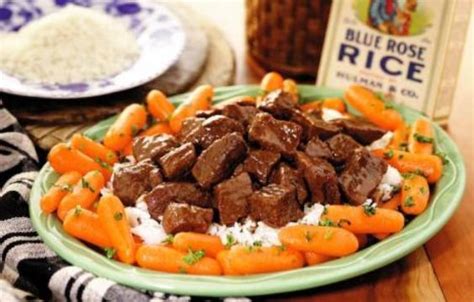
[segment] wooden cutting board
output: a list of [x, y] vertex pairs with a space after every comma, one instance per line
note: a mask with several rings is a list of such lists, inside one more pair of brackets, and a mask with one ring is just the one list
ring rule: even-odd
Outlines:
[[182, 4], [173, 4], [169, 6], [182, 20], [188, 37], [183, 54], [175, 65], [163, 75], [151, 82], [135, 89], [96, 98], [67, 101], [29, 99], [16, 96], [5, 96], [5, 106], [19, 119], [35, 142], [41, 149], [48, 150], [57, 143], [68, 140], [74, 133], [83, 131], [100, 120], [119, 112], [127, 105], [133, 102], [143, 102], [145, 94], [151, 89], [159, 89], [171, 95], [186, 91], [198, 85], [206, 83], [216, 86], [223, 86], [232, 84], [235, 72], [235, 63], [233, 51], [223, 35], [215, 26], [198, 14]]

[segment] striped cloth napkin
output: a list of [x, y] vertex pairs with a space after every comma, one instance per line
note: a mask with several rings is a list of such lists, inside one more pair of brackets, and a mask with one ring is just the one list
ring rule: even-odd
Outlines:
[[[22, 129], [15, 118], [7, 111], [0, 100], [0, 253], [1, 257], [0, 266], [0, 301], [19, 301], [40, 299], [44, 300], [69, 301], [190, 301], [191, 297], [179, 297], [158, 292], [140, 291], [119, 285], [112, 281], [98, 277], [80, 268], [69, 264], [63, 260], [44, 244], [34, 229], [29, 218], [28, 207], [29, 194], [40, 164], [34, 145]], [[227, 298], [223, 301], [251, 301], [244, 298]], [[191, 299], [211, 301], [203, 298]]]

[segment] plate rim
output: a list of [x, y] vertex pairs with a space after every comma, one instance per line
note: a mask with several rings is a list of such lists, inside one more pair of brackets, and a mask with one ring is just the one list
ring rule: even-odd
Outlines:
[[[435, 124], [435, 132], [454, 153], [457, 162], [449, 161], [456, 175], [451, 180], [448, 185], [444, 186], [435, 194], [437, 202], [445, 192], [454, 192], [448, 205], [434, 222], [430, 220], [426, 228], [411, 235], [408, 243], [399, 245], [384, 255], [379, 255], [373, 259], [369, 257], [371, 252], [375, 252], [389, 241], [396, 241], [410, 232], [409, 225], [401, 232], [350, 256], [316, 266], [283, 272], [237, 277], [215, 277], [162, 273], [123, 264], [116, 261], [107, 259], [65, 233], [66, 238], [54, 238], [53, 234], [42, 227], [41, 223], [59, 223], [51, 215], [47, 217], [38, 210], [44, 177], [51, 169], [48, 164], [42, 167], [39, 174], [34, 183], [30, 198], [29, 212], [34, 226], [38, 233], [48, 246], [67, 261], [99, 276], [108, 278], [118, 283], [140, 289], [160, 291], [175, 294], [185, 295], [221, 297], [226, 296], [251, 296], [280, 293], [318, 287], [355, 277], [389, 264], [405, 256], [422, 245], [437, 233], [448, 221], [460, 205], [465, 188], [466, 176], [464, 161], [462, 155], [454, 142], [442, 128]], [[85, 248], [96, 256], [74, 255], [64, 244], [63, 239], [67, 239], [80, 247]], [[258, 91], [258, 85], [240, 85], [217, 88], [216, 93], [243, 89]], [[93, 260], [104, 262], [116, 269], [125, 269], [130, 273], [138, 273], [141, 278], [132, 278], [127, 274], [120, 274], [108, 267], [104, 268], [90, 259], [91, 256]], [[326, 90], [331, 91], [336, 95], [342, 95], [342, 90], [332, 89], [310, 85], [298, 85], [304, 90]], [[113, 117], [99, 123], [91, 129], [103, 127], [112, 122]], [[336, 266], [334, 271], [318, 274], [318, 271], [329, 269]], [[171, 98], [177, 102], [187, 94], [182, 94]], [[416, 116], [421, 115], [414, 110], [402, 107]], [[420, 215], [417, 219], [433, 212], [427, 210], [424, 214]], [[429, 210], [434, 203], [431, 198]], [[346, 262], [341, 268], [337, 266]], [[277, 282], [282, 280], [286, 281], [283, 283]]]
[[[156, 72], [151, 76], [142, 79], [138, 81], [130, 82], [128, 84], [119, 86], [115, 85], [102, 87], [86, 93], [80, 92], [64, 92], [60, 91], [50, 92], [46, 90], [41, 90], [35, 89], [31, 91], [29, 90], [23, 90], [11, 89], [8, 87], [0, 87], [0, 93], [5, 93], [17, 96], [45, 99], [49, 99], [69, 101], [73, 101], [79, 99], [89, 100], [95, 97], [102, 96], [125, 91], [145, 84], [157, 78], [162, 75], [172, 66], [177, 62], [185, 47], [186, 41], [186, 33], [182, 22], [178, 16], [162, 2], [146, 0], [133, 0], [135, 1], [150, 4], [162, 11], [164, 11], [168, 17], [172, 18], [173, 20], [179, 28], [178, 33], [177, 51], [171, 56], [167, 63], [162, 66], [159, 71]], [[128, 72], [135, 62], [130, 66], [112, 77], [118, 76], [120, 74]], [[8, 74], [4, 72], [0, 71], [0, 76], [5, 75], [20, 80], [16, 77]]]

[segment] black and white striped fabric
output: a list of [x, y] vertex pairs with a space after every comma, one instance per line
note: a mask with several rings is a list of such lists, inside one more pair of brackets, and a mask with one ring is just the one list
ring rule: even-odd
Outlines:
[[[33, 228], [28, 213], [28, 203], [30, 191], [40, 165], [33, 143], [23, 131], [13, 116], [5, 109], [0, 100], [0, 257], [0, 301], [19, 301], [40, 299], [44, 300], [69, 301], [191, 301], [191, 297], [180, 297], [154, 292], [144, 292], [119, 285], [107, 279], [97, 277], [75, 266], [69, 265], [44, 244]], [[225, 300], [250, 301], [247, 299], [234, 299], [230, 298]]]

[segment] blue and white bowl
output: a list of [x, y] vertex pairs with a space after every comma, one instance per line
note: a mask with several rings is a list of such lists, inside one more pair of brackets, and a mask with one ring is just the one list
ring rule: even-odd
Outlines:
[[0, 34], [17, 31], [25, 25], [44, 16], [64, 8], [69, 4], [73, 4], [86, 7], [103, 12], [113, 17], [128, 27], [131, 32], [136, 36], [140, 49], [140, 55], [134, 64], [126, 70], [114, 76], [100, 80], [63, 85], [59, 84], [51, 85], [30, 82], [5, 73], [0, 70], [0, 92], [8, 93], [25, 96], [62, 99], [70, 99], [97, 96], [120, 91], [135, 87], [150, 81], [161, 75], [176, 61], [183, 50], [185, 42], [185, 33], [181, 24], [177, 17], [164, 6], [152, 0], [0, 0]]

